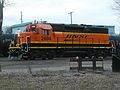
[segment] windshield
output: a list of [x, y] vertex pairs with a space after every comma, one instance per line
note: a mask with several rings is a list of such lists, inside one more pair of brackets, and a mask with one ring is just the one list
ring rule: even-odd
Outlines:
[[36, 28], [32, 28], [31, 31], [32, 32], [37, 32]]
[[17, 34], [21, 32], [26, 32], [26, 26], [22, 27], [16, 27], [12, 28], [12, 32], [13, 34]]

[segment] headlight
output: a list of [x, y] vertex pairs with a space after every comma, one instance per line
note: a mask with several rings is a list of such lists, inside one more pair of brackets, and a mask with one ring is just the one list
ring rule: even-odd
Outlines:
[[18, 37], [20, 37], [20, 34], [18, 32]]

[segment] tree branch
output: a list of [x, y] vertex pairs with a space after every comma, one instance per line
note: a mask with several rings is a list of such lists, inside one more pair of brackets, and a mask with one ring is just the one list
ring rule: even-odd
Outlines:
[[116, 3], [115, 4], [113, 8], [115, 10], [119, 11], [120, 13], [120, 0], [112, 0]]

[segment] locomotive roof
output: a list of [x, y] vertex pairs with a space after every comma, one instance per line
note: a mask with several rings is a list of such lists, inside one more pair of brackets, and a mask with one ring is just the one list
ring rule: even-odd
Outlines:
[[87, 33], [99, 33], [108, 34], [108, 28], [106, 28], [103, 26], [87, 25], [83, 24], [49, 24], [53, 27], [53, 31], [60, 32], [74, 32]]

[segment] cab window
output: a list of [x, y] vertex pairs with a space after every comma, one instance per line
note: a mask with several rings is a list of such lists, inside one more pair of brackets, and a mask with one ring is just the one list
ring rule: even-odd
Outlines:
[[47, 29], [43, 29], [43, 35], [49, 35], [49, 30]]
[[32, 25], [31, 28], [30, 32], [37, 32], [36, 25]]
[[37, 32], [36, 28], [32, 28], [31, 32], [32, 31], [33, 32]]

